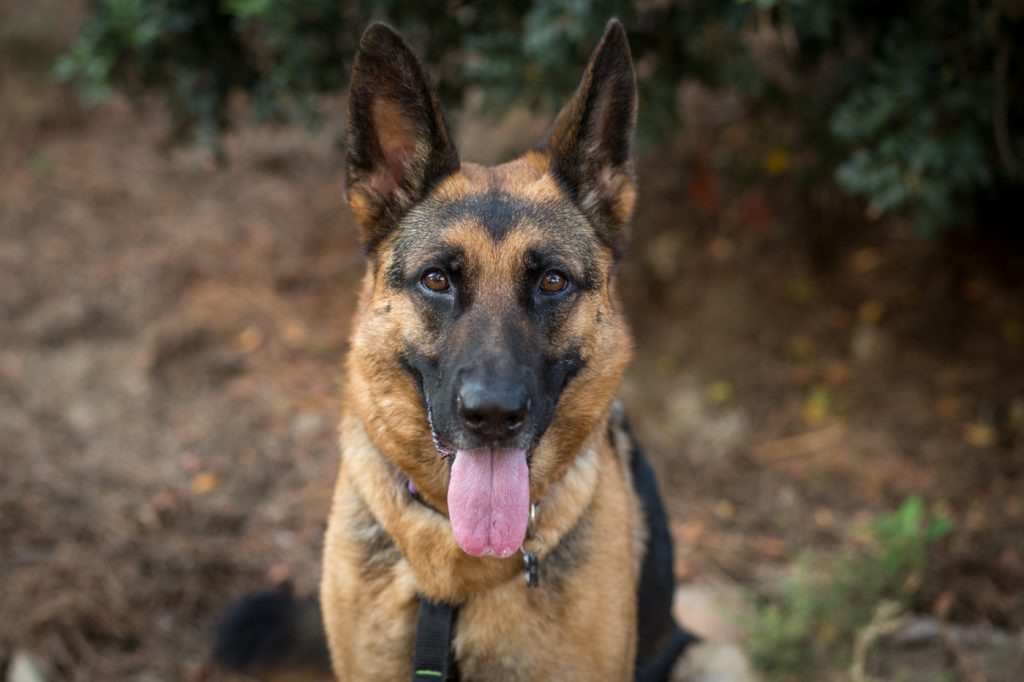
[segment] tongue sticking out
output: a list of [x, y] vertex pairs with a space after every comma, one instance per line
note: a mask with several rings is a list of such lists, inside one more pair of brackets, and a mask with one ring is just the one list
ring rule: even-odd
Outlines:
[[447, 500], [450, 518], [455, 539], [463, 550], [473, 556], [493, 555], [500, 557], [508, 557], [518, 550], [525, 537], [529, 512], [529, 474], [525, 450], [481, 448], [472, 450], [458, 450], [452, 466]]

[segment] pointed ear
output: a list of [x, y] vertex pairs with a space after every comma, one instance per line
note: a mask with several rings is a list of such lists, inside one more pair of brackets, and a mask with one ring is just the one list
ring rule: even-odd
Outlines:
[[347, 196], [357, 222], [364, 247], [371, 254], [413, 204], [420, 199], [442, 178], [458, 170], [460, 163], [437, 95], [424, 68], [406, 43], [394, 30], [382, 23], [374, 23], [363, 34], [354, 62], [349, 94], [346, 172]]
[[612, 19], [607, 25], [603, 37], [592, 55], [581, 82], [572, 98], [561, 111], [543, 146], [550, 158], [550, 168], [591, 222], [600, 238], [610, 247], [618, 258], [624, 251], [628, 235], [628, 225], [635, 205], [636, 191], [632, 157], [632, 144], [635, 127], [637, 99], [634, 72], [626, 34], [619, 20]]

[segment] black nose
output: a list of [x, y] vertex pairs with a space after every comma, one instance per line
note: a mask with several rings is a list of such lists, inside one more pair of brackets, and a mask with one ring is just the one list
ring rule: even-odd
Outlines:
[[475, 378], [469, 378], [462, 383], [459, 392], [459, 414], [466, 428], [479, 436], [496, 441], [510, 437], [522, 426], [530, 406], [530, 402], [527, 389], [522, 384], [509, 382], [485, 382]]

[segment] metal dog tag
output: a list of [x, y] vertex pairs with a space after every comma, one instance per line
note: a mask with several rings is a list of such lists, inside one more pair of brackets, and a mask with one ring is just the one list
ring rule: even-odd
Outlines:
[[524, 557], [525, 571], [524, 576], [526, 585], [531, 588], [539, 587], [539, 562], [536, 554], [532, 552], [524, 552]]

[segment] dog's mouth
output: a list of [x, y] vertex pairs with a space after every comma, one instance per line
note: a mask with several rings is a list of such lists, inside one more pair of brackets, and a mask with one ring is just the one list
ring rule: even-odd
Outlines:
[[443, 459], [454, 458], [458, 450], [440, 434], [436, 427], [430, 402], [426, 397], [425, 392], [422, 393], [424, 394], [427, 417], [433, 443], [435, 448]]
[[427, 415], [434, 446], [443, 458], [451, 458], [451, 470], [447, 499], [449, 515], [454, 537], [461, 549], [472, 556], [495, 556], [501, 558], [509, 557], [519, 549], [524, 541], [528, 523], [530, 499], [527, 450], [490, 447], [459, 449], [447, 442], [436, 429], [428, 402]]

